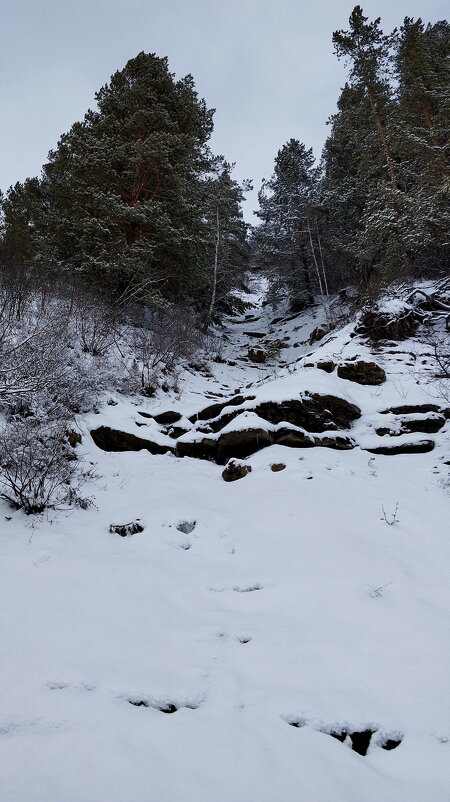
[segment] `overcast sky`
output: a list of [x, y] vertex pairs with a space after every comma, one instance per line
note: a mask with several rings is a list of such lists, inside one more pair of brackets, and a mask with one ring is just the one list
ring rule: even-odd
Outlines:
[[[141, 50], [169, 58], [170, 69], [180, 77], [192, 72], [198, 92], [216, 112], [212, 148], [236, 163], [236, 178], [252, 178], [257, 190], [263, 177], [270, 177], [277, 150], [291, 137], [302, 140], [318, 157], [327, 134], [326, 120], [333, 112], [346, 73], [332, 53], [331, 35], [336, 28], [345, 28], [354, 3], [341, 0], [0, 0], [0, 60], [2, 124], [0, 128], [0, 186], [3, 190], [16, 181], [39, 173], [47, 154], [59, 137], [94, 104], [94, 92]], [[448, 17], [448, 0], [365, 0], [364, 13], [372, 19], [380, 15], [385, 32], [400, 24], [406, 15], [432, 22]], [[249, 220], [257, 202], [255, 191], [246, 204], [246, 216]]]

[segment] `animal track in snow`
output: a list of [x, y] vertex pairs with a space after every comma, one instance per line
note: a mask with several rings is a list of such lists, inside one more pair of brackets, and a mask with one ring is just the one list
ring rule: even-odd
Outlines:
[[233, 590], [237, 592], [244, 593], [256, 591], [262, 589], [263, 589], [263, 585], [259, 583], [254, 583], [254, 584], [243, 586], [235, 586], [234, 585]]
[[198, 708], [200, 703], [198, 702], [191, 702], [177, 703], [166, 701], [158, 701], [145, 697], [130, 697], [126, 700], [133, 706], [138, 707], [152, 708], [166, 714], [171, 714], [176, 712], [182, 708], [191, 709], [193, 710]]
[[[368, 726], [364, 729], [352, 729], [349, 725], [341, 726], [322, 726], [311, 723], [311, 726], [317, 731], [327, 734], [343, 743], [347, 743], [353, 750], [362, 756], [366, 755], [374, 735], [378, 733], [375, 745], [387, 751], [391, 751], [400, 745], [404, 736], [400, 731], [395, 731], [385, 732], [377, 727]], [[308, 725], [308, 721], [302, 717], [283, 717], [286, 722], [291, 726], [298, 728], [303, 727]]]

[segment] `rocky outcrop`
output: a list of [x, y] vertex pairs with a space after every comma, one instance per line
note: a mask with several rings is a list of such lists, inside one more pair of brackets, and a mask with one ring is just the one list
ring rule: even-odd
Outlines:
[[405, 307], [396, 312], [392, 311], [384, 311], [376, 306], [362, 311], [358, 326], [354, 329], [356, 333], [367, 337], [374, 342], [381, 340], [393, 340], [397, 341], [409, 338], [415, 334], [420, 321], [420, 316], [411, 308]]
[[349, 361], [338, 366], [337, 371], [337, 375], [341, 378], [363, 385], [372, 385], [370, 386], [380, 385], [386, 381], [386, 373], [380, 366], [373, 362], [368, 362], [361, 360], [356, 361]]
[[255, 396], [248, 398], [241, 395], [237, 395], [228, 400], [207, 406], [202, 410], [196, 413], [189, 418], [190, 422], [194, 423], [200, 420], [210, 420], [215, 418], [228, 406], [238, 406], [243, 404], [245, 400], [251, 400]]
[[446, 421], [445, 417], [436, 413], [430, 413], [425, 416], [418, 418], [400, 417], [394, 422], [398, 425], [392, 428], [388, 427], [381, 427], [376, 429], [376, 433], [380, 436], [387, 436], [385, 435], [395, 436], [399, 434], [412, 433], [428, 433], [426, 434], [437, 433], [445, 425]]
[[135, 435], [105, 426], [101, 426], [96, 429], [92, 429], [90, 433], [95, 444], [104, 451], [110, 451], [114, 452], [146, 450], [153, 454], [164, 454], [168, 452], [174, 453], [175, 450], [173, 446], [161, 445]]
[[287, 422], [311, 432], [322, 432], [327, 430], [346, 429], [350, 428], [352, 422], [361, 416], [361, 410], [355, 405], [337, 396], [315, 393], [307, 393], [302, 398], [279, 402], [270, 401], [259, 404], [252, 410], [260, 417], [272, 423]]
[[399, 443], [395, 441], [384, 443], [386, 444], [363, 449], [371, 453], [383, 455], [392, 455], [409, 454], [426, 453], [432, 451], [436, 445], [432, 439], [423, 439], [415, 441]]

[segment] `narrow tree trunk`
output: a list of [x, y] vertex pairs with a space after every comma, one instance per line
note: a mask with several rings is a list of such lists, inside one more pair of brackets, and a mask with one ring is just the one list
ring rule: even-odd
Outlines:
[[218, 262], [220, 239], [220, 230], [219, 209], [217, 206], [216, 211], [216, 227], [215, 248], [212, 287], [210, 305], [205, 319], [204, 330], [206, 332], [212, 319], [213, 312], [215, 307], [217, 290], [218, 266]]
[[394, 194], [394, 206], [398, 214], [399, 211], [398, 203], [396, 196], [399, 190], [395, 166], [391, 156], [389, 143], [383, 123], [379, 115], [377, 107], [377, 103], [371, 88], [367, 86], [368, 97], [379, 135], [390, 179], [391, 187]]

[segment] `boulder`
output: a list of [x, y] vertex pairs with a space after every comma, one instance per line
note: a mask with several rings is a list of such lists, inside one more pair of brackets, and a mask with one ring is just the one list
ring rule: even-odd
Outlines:
[[274, 463], [270, 466], [272, 472], [279, 472], [285, 469], [286, 467], [287, 466], [283, 463]]
[[168, 451], [174, 453], [175, 449], [171, 446], [158, 444], [127, 432], [116, 430], [106, 426], [102, 426], [92, 430], [90, 433], [95, 444], [102, 450], [116, 452], [146, 450], [153, 454], [164, 454]]
[[386, 376], [385, 372], [380, 366], [373, 362], [368, 362], [361, 360], [347, 362], [342, 364], [337, 367], [337, 374], [340, 378], [355, 382], [362, 385], [380, 385], [386, 381]]
[[293, 448], [307, 448], [314, 447], [315, 443], [313, 438], [305, 432], [303, 431], [286, 428], [277, 430], [274, 434], [275, 436], [276, 443], [283, 446]]
[[241, 430], [231, 432], [227, 432], [219, 436], [217, 443], [217, 463], [224, 464], [232, 457], [242, 459], [264, 448], [273, 444], [274, 438], [273, 434], [260, 428]]
[[216, 418], [226, 406], [237, 406], [243, 404], [246, 398], [240, 394], [225, 401], [210, 405], [192, 416], [188, 419], [193, 423], [199, 420], [208, 420]]
[[234, 461], [235, 460], [230, 460], [226, 466], [222, 473], [222, 478], [227, 482], [232, 482], [240, 479], [245, 477], [248, 473], [252, 471], [252, 467], [249, 465], [244, 465]]
[[173, 424], [179, 421], [182, 417], [181, 413], [174, 411], [167, 411], [153, 416], [154, 420], [159, 424], [164, 425], [168, 425]]

